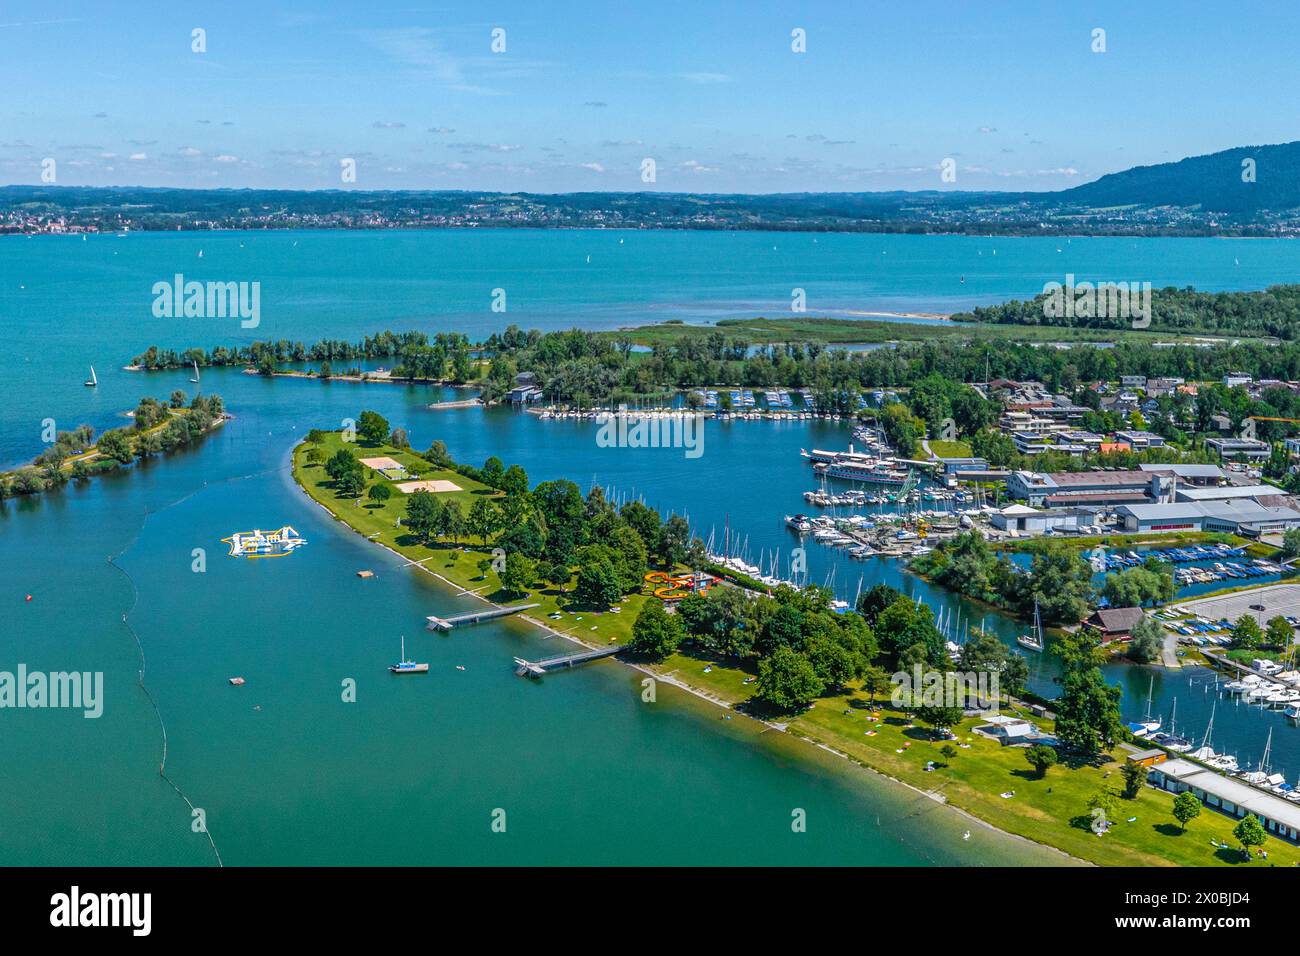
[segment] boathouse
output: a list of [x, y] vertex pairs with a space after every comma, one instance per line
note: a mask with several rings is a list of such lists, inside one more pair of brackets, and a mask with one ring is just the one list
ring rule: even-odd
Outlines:
[[1096, 611], [1085, 623], [1099, 633], [1103, 644], [1118, 640], [1130, 640], [1133, 630], [1143, 618], [1144, 613], [1140, 608], [1133, 607], [1129, 608], [1104, 609]]
[[1240, 818], [1253, 813], [1269, 834], [1292, 843], [1300, 843], [1300, 805], [1276, 796], [1246, 783], [1224, 776], [1198, 764], [1184, 759], [1174, 759], [1152, 766], [1148, 772], [1148, 783], [1172, 793], [1190, 792], [1205, 805], [1231, 817]]
[[1127, 756], [1127, 762], [1132, 763], [1145, 768], [1149, 768], [1157, 764], [1165, 762], [1169, 756], [1167, 752], [1158, 748], [1153, 748], [1132, 753]]
[[513, 404], [531, 404], [543, 398], [543, 389], [534, 385], [519, 385], [509, 391], [508, 395], [509, 401]]

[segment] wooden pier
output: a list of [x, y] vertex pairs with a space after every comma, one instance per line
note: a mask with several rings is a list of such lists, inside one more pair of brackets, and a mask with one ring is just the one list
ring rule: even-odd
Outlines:
[[427, 629], [434, 630], [448, 631], [459, 625], [475, 624], [484, 621], [514, 614], [540, 606], [535, 603], [523, 605], [506, 607], [493, 607], [444, 618], [433, 616], [427, 616]]
[[588, 651], [531, 662], [518, 657], [514, 657], [517, 675], [538, 678], [551, 671], [563, 668], [571, 668], [579, 664], [611, 656], [624, 649], [621, 645], [607, 648]]

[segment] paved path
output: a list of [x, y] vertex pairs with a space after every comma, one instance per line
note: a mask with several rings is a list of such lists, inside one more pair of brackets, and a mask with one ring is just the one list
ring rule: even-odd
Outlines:
[[1161, 653], [1162, 663], [1165, 667], [1174, 668], [1179, 668], [1183, 665], [1181, 661], [1177, 656], [1177, 635], [1172, 632], [1166, 632], [1165, 639], [1163, 644]]

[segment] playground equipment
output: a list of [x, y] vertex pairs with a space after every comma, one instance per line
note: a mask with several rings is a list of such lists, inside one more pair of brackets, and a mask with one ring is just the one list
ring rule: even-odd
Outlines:
[[721, 583], [721, 579], [713, 576], [694, 572], [681, 575], [671, 575], [665, 572], [653, 571], [644, 575], [644, 582], [651, 586], [656, 597], [666, 601], [679, 600], [693, 593], [700, 594], [705, 593], [717, 584]]

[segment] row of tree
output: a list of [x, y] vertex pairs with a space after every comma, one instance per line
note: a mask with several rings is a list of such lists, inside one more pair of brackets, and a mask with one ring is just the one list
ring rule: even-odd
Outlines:
[[95, 440], [93, 427], [84, 424], [71, 431], [58, 432], [52, 443], [29, 465], [0, 477], [0, 498], [39, 494], [72, 481], [84, 481], [96, 475], [128, 465], [134, 461], [160, 455], [194, 443], [224, 416], [224, 405], [220, 395], [194, 396], [187, 409], [185, 392], [177, 390], [165, 401], [149, 397], [143, 398], [133, 413], [132, 425], [105, 431]]
[[[1166, 287], [1151, 292], [1150, 328], [1154, 330], [1254, 336], [1271, 336], [1288, 340], [1295, 339], [1300, 328], [1300, 285], [1274, 285], [1262, 291], [1201, 292], [1191, 288]], [[1017, 300], [993, 306], [981, 307], [952, 316], [955, 321], [1044, 326], [1108, 328], [1130, 328], [1132, 316], [1057, 314], [1045, 307], [1049, 297], [1044, 293], [1029, 300]]]

